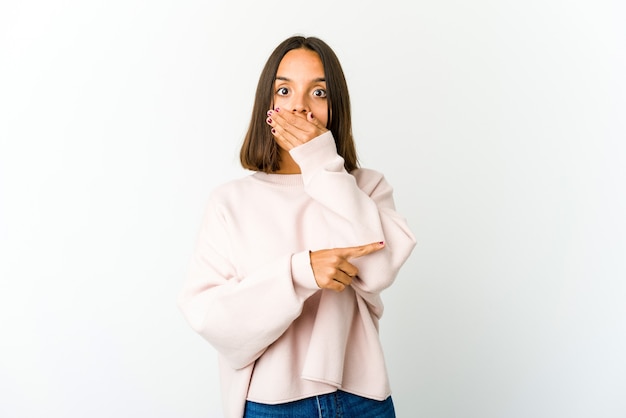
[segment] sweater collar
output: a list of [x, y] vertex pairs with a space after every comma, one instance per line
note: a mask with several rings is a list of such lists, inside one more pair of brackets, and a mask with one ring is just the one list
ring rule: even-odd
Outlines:
[[255, 172], [252, 177], [260, 181], [280, 186], [291, 187], [302, 187], [303, 185], [302, 174], [280, 174], [260, 172]]

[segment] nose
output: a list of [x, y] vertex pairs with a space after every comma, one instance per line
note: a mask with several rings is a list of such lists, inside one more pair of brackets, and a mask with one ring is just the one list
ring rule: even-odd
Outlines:
[[290, 104], [294, 113], [308, 113], [310, 109], [309, 108], [309, 104], [305, 93], [299, 93], [292, 96], [292, 101]]

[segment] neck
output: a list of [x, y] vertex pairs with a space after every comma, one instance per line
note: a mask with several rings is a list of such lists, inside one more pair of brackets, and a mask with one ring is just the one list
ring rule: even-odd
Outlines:
[[292, 158], [288, 151], [281, 149], [281, 153], [280, 168], [274, 173], [281, 174], [301, 174], [300, 168], [296, 162]]

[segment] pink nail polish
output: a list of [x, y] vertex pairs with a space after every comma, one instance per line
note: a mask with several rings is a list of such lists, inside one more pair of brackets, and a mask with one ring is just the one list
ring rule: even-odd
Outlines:
[[267, 118], [266, 120], [268, 124], [271, 124], [272, 123], [272, 119], [271, 118]]
[[273, 112], [271, 111], [273, 110], [268, 110], [267, 112], [267, 116], [271, 116]]
[[380, 245], [384, 245], [384, 241], [380, 241], [379, 244]]
[[277, 112], [281, 111], [280, 110], [280, 108], [276, 107], [275, 110]]
[[271, 129], [272, 134], [275, 134], [276, 133], [276, 129], [274, 128]]

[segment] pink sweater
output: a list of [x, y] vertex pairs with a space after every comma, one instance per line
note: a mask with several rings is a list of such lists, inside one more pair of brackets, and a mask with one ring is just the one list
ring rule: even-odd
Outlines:
[[[384, 400], [391, 393], [378, 332], [378, 322], [384, 310], [379, 293], [390, 285], [415, 246], [415, 240], [404, 218], [395, 211], [391, 187], [379, 172], [360, 168], [350, 174], [345, 171], [342, 159], [337, 153], [332, 133], [328, 132], [292, 150], [291, 155], [301, 168], [302, 175], [283, 175], [258, 172], [219, 187], [211, 193], [187, 279], [177, 302], [190, 326], [218, 350], [223, 405], [227, 418], [242, 417], [246, 399], [264, 403], [281, 403], [332, 392], [338, 389], [377, 400]], [[358, 278], [341, 293], [317, 288], [310, 264], [309, 250], [356, 246], [385, 240], [385, 246], [381, 251], [351, 261], [359, 270]]]

